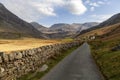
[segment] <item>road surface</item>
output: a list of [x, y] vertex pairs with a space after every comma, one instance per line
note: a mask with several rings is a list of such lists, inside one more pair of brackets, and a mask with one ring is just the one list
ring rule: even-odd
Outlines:
[[73, 52], [68, 56], [66, 57], [52, 69], [51, 69], [49, 73], [48, 73], [42, 78], [39, 80], [104, 80], [104, 79], [101, 73], [96, 65], [94, 60], [92, 56], [91, 55], [89, 45], [86, 43], [83, 44], [83, 45]]

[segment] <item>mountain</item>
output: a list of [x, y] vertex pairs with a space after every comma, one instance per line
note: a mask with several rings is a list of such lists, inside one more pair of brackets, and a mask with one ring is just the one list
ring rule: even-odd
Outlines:
[[80, 33], [83, 34], [90, 31], [100, 28], [112, 25], [119, 23], [120, 23], [120, 13], [116, 14], [111, 17], [105, 21], [104, 21], [98, 25], [93, 27], [86, 30], [84, 30]]
[[[67, 37], [73, 37], [80, 33], [81, 31], [92, 27], [97, 25], [100, 23], [94, 22], [90, 22], [86, 23], [82, 23], [84, 24], [76, 23], [70, 24], [60, 23], [52, 25], [49, 29], [49, 32], [53, 32], [55, 33], [48, 34], [53, 37], [56, 36], [57, 37], [58, 35], [60, 37], [61, 36], [62, 38]], [[59, 35], [59, 34], [60, 34], [60, 35]]]
[[80, 30], [83, 29], [81, 30], [87, 29], [94, 26], [98, 25], [100, 23], [94, 22], [87, 22], [89, 23], [85, 23], [81, 24], [79, 23], [67, 24], [63, 23], [55, 24], [50, 27], [51, 30], [60, 30], [63, 31], [61, 30], [66, 31], [75, 31], [75, 32]]
[[85, 28], [86, 29], [91, 28], [91, 27], [99, 25], [99, 23], [97, 22], [88, 22], [83, 24], [82, 24]]
[[90, 28], [99, 24], [100, 23], [94, 22], [87, 22], [82, 24], [78, 23], [68, 24], [63, 23], [55, 24], [50, 27], [51, 30], [58, 30], [71, 31], [80, 31], [78, 30], [82, 28], [82, 30]]
[[120, 23], [120, 13], [113, 15], [112, 17], [103, 22], [97, 26], [95, 27], [103, 27], [115, 24]]
[[42, 32], [43, 33], [48, 32], [49, 29], [48, 28], [43, 26], [36, 22], [31, 22], [30, 24], [38, 30]]
[[111, 25], [99, 28], [97, 28], [94, 30], [92, 30], [82, 34], [80, 34], [76, 37], [74, 38], [79, 39], [83, 39], [87, 38], [91, 36], [95, 36], [102, 39], [107, 40], [108, 39], [109, 40], [114, 39], [118, 39], [120, 35], [120, 22], [112, 25]]
[[31, 22], [32, 26], [33, 26], [38, 30], [45, 34], [46, 35], [50, 37], [48, 38], [61, 38], [72, 37], [77, 34], [81, 32], [82, 30], [87, 29], [91, 27], [100, 24], [96, 22], [90, 22], [81, 24], [77, 23], [69, 24], [62, 23], [54, 24], [49, 28], [47, 28], [43, 26], [36, 22]]
[[77, 29], [79, 29], [75, 27], [77, 26], [73, 26], [69, 24], [61, 23], [57, 23], [59, 24], [55, 24], [50, 27], [51, 32], [52, 31], [65, 32], [76, 32]]
[[75, 24], [72, 24], [77, 26], [77, 24], [80, 28], [79, 29], [73, 37], [74, 38], [80, 35], [81, 32], [88, 29], [93, 27], [94, 26], [99, 25], [99, 23], [97, 22], [85, 22], [87, 23], [79, 24], [73, 23]]
[[75, 27], [73, 27], [69, 24], [61, 23], [56, 24], [52, 25], [49, 29], [49, 34], [48, 35], [52, 38], [63, 38], [70, 37], [76, 33], [76, 30], [73, 28]]
[[42, 38], [46, 38], [46, 36], [39, 31], [30, 24], [24, 21], [11, 12], [7, 9], [6, 9], [4, 5], [0, 3], [0, 38], [14, 38], [25, 37], [23, 36], [28, 37]]

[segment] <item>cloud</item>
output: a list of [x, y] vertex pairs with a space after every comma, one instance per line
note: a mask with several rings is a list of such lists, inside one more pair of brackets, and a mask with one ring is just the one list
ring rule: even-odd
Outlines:
[[101, 6], [106, 4], [107, 6], [109, 3], [109, 1], [108, 0], [104, 0], [94, 1], [86, 0], [88, 1], [84, 2], [90, 6], [90, 10], [93, 11], [96, 9], [94, 8], [100, 7], [101, 7]]
[[41, 13], [47, 16], [56, 16], [55, 9], [55, 7], [59, 7], [64, 5], [64, 1], [62, 0], [39, 0], [31, 2], [32, 6], [36, 9]]
[[105, 4], [105, 2], [101, 1], [96, 2], [99, 4]]
[[53, 6], [47, 5], [43, 3], [35, 3], [34, 2], [33, 7], [42, 14], [48, 16], [56, 16], [56, 12], [55, 14]]
[[91, 7], [90, 10], [93, 11], [95, 10], [95, 7]]
[[66, 3], [68, 3], [67, 6], [69, 10], [72, 14], [80, 15], [86, 12], [87, 8], [83, 5], [82, 0], [70, 0]]
[[106, 20], [112, 16], [114, 14], [110, 14], [100, 15], [93, 14], [95, 15], [91, 15], [91, 19], [92, 18], [96, 21], [101, 22]]
[[88, 4], [90, 3], [90, 0], [86, 0], [85, 3]]
[[21, 18], [29, 22], [34, 21], [38, 21], [38, 20], [43, 18], [47, 16], [60, 16], [56, 14], [56, 9], [60, 7], [63, 8], [64, 8], [71, 13], [75, 15], [80, 15], [84, 13], [85, 13], [85, 12], [87, 9], [82, 2], [82, 0], [0, 0], [0, 2], [1, 2], [12, 12]]
[[90, 6], [99, 7], [99, 4], [95, 2], [89, 4]]

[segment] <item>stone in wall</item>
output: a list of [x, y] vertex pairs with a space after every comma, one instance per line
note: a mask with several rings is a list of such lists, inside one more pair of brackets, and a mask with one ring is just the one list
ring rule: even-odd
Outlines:
[[4, 62], [3, 61], [1, 55], [0, 58], [0, 63]]
[[20, 52], [15, 52], [14, 55], [15, 59], [17, 59], [17, 60], [22, 58], [22, 53]]
[[10, 53], [12, 54], [8, 54], [8, 57], [10, 61], [14, 60], [15, 56], [14, 57], [14, 53]]
[[4, 73], [5, 69], [2, 67], [0, 67], [0, 77], [4, 75]]
[[2, 52], [1, 56], [3, 60], [3, 62], [8, 62], [9, 60], [8, 55], [3, 53]]

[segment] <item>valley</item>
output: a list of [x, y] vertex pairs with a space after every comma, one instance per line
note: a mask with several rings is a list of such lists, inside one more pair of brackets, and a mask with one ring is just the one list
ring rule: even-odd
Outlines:
[[[48, 0], [45, 5], [46, 0], [42, 2], [40, 0], [38, 2], [39, 4], [34, 3], [30, 2], [28, 6], [17, 10], [17, 8], [13, 9], [5, 6], [7, 5], [9, 6], [8, 2], [4, 5], [1, 1], [3, 2], [5, 1], [0, 0], [0, 76], [0, 80], [90, 80], [120, 80], [120, 12], [114, 12], [110, 18], [107, 14], [102, 15], [96, 15], [98, 11], [94, 12], [95, 8], [100, 8], [100, 5], [104, 5], [106, 0], [93, 3], [89, 1], [82, 3], [82, 0], [71, 0], [69, 4], [69, 0], [66, 0], [67, 3], [61, 4], [65, 1], [60, 0], [60, 4], [55, 4], [61, 8], [69, 6], [70, 9], [65, 8], [65, 10], [69, 9], [69, 13], [67, 13], [63, 10], [64, 14], [59, 11], [58, 10], [59, 16], [55, 12], [53, 8], [57, 6], [51, 6], [57, 1]], [[84, 5], [88, 5], [91, 9], [86, 12], [88, 14], [82, 13], [77, 13], [83, 9], [78, 9], [82, 7], [85, 10]], [[79, 7], [78, 2], [83, 4]], [[26, 11], [30, 12], [30, 14], [26, 16], [27, 12]], [[76, 13], [71, 13], [71, 11], [75, 11]], [[46, 24], [46, 26], [43, 26], [42, 23]], [[18, 7], [18, 3], [14, 6]], [[29, 9], [21, 11], [25, 8]], [[45, 4], [43, 5], [41, 7], [41, 3]], [[103, 9], [101, 7], [100, 12]], [[45, 15], [44, 12], [48, 12]], [[87, 12], [90, 11], [89, 15]], [[76, 6], [77, 8], [72, 8]], [[23, 3], [21, 4], [26, 6]], [[16, 14], [19, 13], [19, 15]]]

